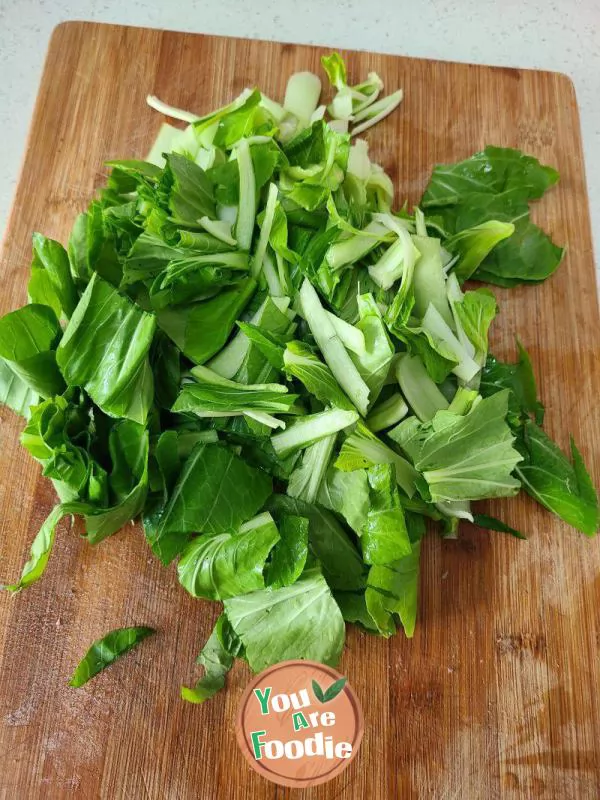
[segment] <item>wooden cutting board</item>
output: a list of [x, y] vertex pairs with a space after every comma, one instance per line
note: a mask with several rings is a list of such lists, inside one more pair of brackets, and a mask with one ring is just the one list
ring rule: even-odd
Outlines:
[[[525, 497], [493, 503], [490, 510], [529, 535], [527, 543], [467, 526], [456, 543], [429, 536], [423, 549], [420, 613], [414, 639], [379, 640], [350, 629], [342, 665], [364, 706], [366, 729], [361, 754], [335, 782], [304, 792], [279, 789], [251, 772], [236, 745], [232, 720], [249, 674], [241, 664], [231, 673], [228, 690], [200, 708], [179, 700], [179, 685], [196, 677], [193, 662], [218, 613], [217, 605], [192, 600], [178, 585], [173, 568], [166, 570], [152, 557], [138, 528], [130, 527], [93, 549], [63, 523], [44, 579], [17, 597], [0, 596], [0, 797], [5, 798], [127, 798], [229, 800], [295, 797], [309, 798], [597, 798], [600, 785], [600, 543], [571, 530]], [[493, 349], [499, 357], [514, 357], [516, 333], [530, 352], [547, 409], [547, 430], [565, 447], [572, 431], [597, 480], [600, 476], [598, 399], [600, 395], [599, 330], [592, 248], [577, 106], [572, 82], [560, 74], [437, 62], [344, 51], [353, 80], [376, 69], [389, 89], [405, 88], [402, 108], [368, 134], [372, 154], [394, 176], [400, 200], [417, 201], [435, 163], [463, 159], [488, 143], [521, 148], [560, 169], [561, 181], [535, 209], [536, 220], [569, 250], [557, 274], [542, 286], [497, 292], [501, 313], [494, 326]], [[234, 98], [245, 86], [257, 85], [278, 99], [290, 74], [301, 69], [319, 70], [320, 48], [184, 34], [77, 22], [58, 26], [51, 41], [22, 172], [1, 255], [1, 313], [25, 303], [32, 230], [65, 241], [74, 218], [102, 182], [108, 157], [144, 157], [162, 121], [144, 102], [147, 92], [202, 114]], [[22, 423], [6, 409], [0, 410], [0, 577], [14, 580], [27, 556], [29, 544], [55, 500], [52, 489], [17, 440]], [[149, 623], [160, 632], [81, 690], [66, 686], [72, 670], [91, 642], [114, 627]]]

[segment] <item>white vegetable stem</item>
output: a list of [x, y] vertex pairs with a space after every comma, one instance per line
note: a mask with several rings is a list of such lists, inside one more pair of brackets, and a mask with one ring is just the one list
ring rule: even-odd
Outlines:
[[263, 222], [259, 239], [252, 265], [251, 274], [256, 278], [259, 274], [263, 266], [263, 260], [266, 252], [273, 223], [277, 201], [278, 191], [277, 187], [275, 183], [270, 183], [268, 193]]
[[236, 149], [237, 155], [240, 182], [239, 191], [239, 206], [236, 225], [236, 235], [240, 249], [248, 251], [251, 247], [256, 211], [256, 192], [254, 171], [249, 146], [247, 140], [241, 139]]
[[359, 355], [363, 354], [366, 348], [364, 335], [361, 330], [338, 317], [333, 313], [326, 311], [328, 318], [333, 326], [336, 333], [346, 348]]
[[366, 421], [369, 429], [375, 433], [382, 430], [389, 428], [398, 423], [405, 417], [408, 412], [408, 407], [401, 394], [398, 392], [376, 406], [368, 416]]
[[321, 81], [316, 75], [310, 72], [299, 72], [294, 74], [289, 78], [286, 89], [284, 103], [283, 105], [286, 110], [292, 113], [297, 117], [306, 125], [317, 108], [321, 91]]
[[221, 241], [232, 246], [236, 246], [237, 244], [236, 240], [231, 235], [231, 224], [225, 221], [219, 220], [211, 220], [209, 217], [205, 216], [198, 220], [198, 223], [209, 233]]
[[271, 436], [272, 445], [277, 455], [282, 457], [297, 449], [306, 447], [321, 439], [332, 435], [354, 423], [358, 420], [358, 415], [355, 411], [338, 409], [337, 408], [299, 418], [283, 432]]
[[406, 354], [399, 359], [396, 370], [398, 381], [403, 394], [418, 418], [424, 422], [432, 419], [437, 412], [448, 408], [449, 403], [428, 374], [422, 361], [419, 357]]
[[300, 290], [300, 299], [303, 314], [322, 354], [338, 383], [363, 416], [367, 413], [369, 398], [369, 388], [362, 378], [343, 345], [321, 303], [315, 290], [308, 279], [305, 279]]
[[157, 97], [153, 95], [147, 95], [146, 101], [149, 106], [163, 114], [172, 118], [191, 123], [197, 121], [202, 118], [191, 112], [170, 105], [162, 101]]
[[359, 134], [376, 124], [387, 116], [402, 102], [403, 96], [403, 90], [401, 89], [396, 92], [372, 104], [354, 116], [354, 122], [361, 122], [357, 126], [353, 128], [350, 135], [354, 136]]
[[466, 350], [450, 328], [434, 305], [430, 303], [424, 316], [422, 322], [422, 327], [435, 338], [442, 341], [447, 348], [453, 355], [455, 359], [459, 362], [451, 371], [467, 384], [480, 370], [480, 365], [476, 363]]

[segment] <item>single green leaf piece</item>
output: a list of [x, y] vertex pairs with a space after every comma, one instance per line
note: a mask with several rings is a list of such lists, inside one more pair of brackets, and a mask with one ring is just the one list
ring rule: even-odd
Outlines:
[[57, 362], [68, 385], [83, 387], [99, 407], [110, 416], [124, 417], [141, 424], [145, 423], [153, 398], [153, 378], [148, 356], [155, 329], [155, 317], [142, 311], [129, 300], [118, 293], [111, 285], [94, 275], [90, 281], [71, 318], [57, 352]]
[[224, 600], [225, 611], [234, 630], [243, 643], [248, 664], [255, 674], [272, 665], [284, 660], [301, 659], [313, 660], [336, 667], [341, 655], [345, 637], [345, 626], [341, 613], [321, 572], [317, 567], [311, 567], [292, 585], [276, 589], [268, 588], [261, 591]]
[[78, 665], [69, 683], [73, 687], [81, 687], [91, 679], [154, 632], [152, 628], [144, 626], [138, 626], [118, 629], [110, 632], [92, 644], [84, 657]]
[[188, 702], [200, 704], [211, 698], [219, 691], [224, 688], [226, 676], [233, 664], [234, 659], [240, 648], [240, 643], [232, 642], [231, 635], [228, 631], [229, 623], [225, 615], [221, 613], [209, 638], [198, 656], [197, 663], [204, 667], [205, 673], [193, 688], [181, 686], [181, 697]]

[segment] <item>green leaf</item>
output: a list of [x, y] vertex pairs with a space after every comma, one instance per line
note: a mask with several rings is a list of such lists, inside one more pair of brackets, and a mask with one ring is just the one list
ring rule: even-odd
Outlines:
[[500, 242], [484, 260], [474, 275], [474, 279], [508, 287], [524, 283], [539, 283], [553, 274], [560, 265], [565, 249], [554, 244], [546, 233], [531, 221], [523, 219], [515, 227], [515, 231], [509, 239]]
[[310, 348], [302, 342], [292, 341], [287, 344], [283, 357], [285, 371], [290, 375], [295, 377], [303, 383], [308, 392], [327, 405], [335, 406], [340, 409], [353, 410], [354, 407], [340, 387], [328, 366], [318, 358]]
[[412, 544], [412, 554], [385, 565], [372, 566], [369, 572], [367, 588], [365, 594], [366, 606], [380, 633], [387, 638], [397, 632], [393, 616], [398, 615], [408, 638], [413, 637], [417, 611], [417, 599], [419, 579], [420, 540]]
[[181, 362], [179, 348], [159, 329], [155, 334], [149, 356], [154, 382], [155, 401], [160, 409], [170, 409], [175, 401], [179, 392], [181, 380]]
[[595, 535], [600, 524], [598, 500], [597, 494], [580, 454], [573, 440], [571, 438], [572, 465], [557, 445], [531, 420], [524, 422], [524, 433], [523, 444], [525, 459], [517, 468], [516, 472], [522, 482], [523, 488], [539, 503], [573, 527], [589, 536]]
[[233, 631], [227, 632], [230, 626], [226, 616], [221, 613], [211, 634], [198, 657], [197, 662], [204, 667], [205, 673], [193, 688], [181, 687], [181, 698], [195, 704], [200, 704], [211, 698], [225, 686], [225, 676], [232, 666], [235, 657], [239, 651], [241, 642], [231, 641], [232, 636], [237, 640]]
[[446, 240], [445, 245], [449, 252], [459, 257], [453, 271], [461, 282], [470, 278], [486, 257], [498, 243], [512, 235], [516, 228], [510, 223], [505, 223], [494, 220], [490, 220], [468, 229], [462, 230]]
[[538, 425], [542, 424], [544, 417], [544, 407], [538, 399], [536, 382], [534, 376], [530, 358], [523, 346], [517, 341], [519, 360], [513, 364], [499, 361], [493, 356], [489, 355], [483, 368], [480, 387], [482, 397], [488, 397], [504, 389], [509, 389], [511, 393], [509, 399], [509, 422], [514, 427], [519, 425], [523, 415], [533, 415], [535, 421]]
[[256, 673], [280, 661], [299, 659], [314, 660], [332, 666], [336, 666], [342, 652], [345, 636], [344, 620], [319, 569], [312, 566], [293, 585], [275, 589], [270, 588], [224, 601], [225, 612], [234, 630], [243, 643], [250, 668]]
[[331, 466], [328, 471], [325, 480], [320, 487], [317, 499], [319, 504], [343, 517], [351, 528], [360, 536], [366, 522], [370, 504], [369, 487], [366, 470], [362, 469], [346, 472]]
[[109, 448], [112, 465], [109, 481], [113, 503], [109, 507], [89, 510], [83, 509], [79, 512], [85, 515], [87, 540], [92, 544], [96, 544], [115, 532], [142, 513], [145, 504], [148, 488], [148, 471], [149, 443], [148, 432], [144, 427], [130, 420], [119, 420], [109, 432]]
[[175, 223], [196, 225], [199, 218], [206, 216], [215, 219], [215, 206], [211, 181], [203, 170], [193, 161], [185, 156], [175, 153], [171, 153], [166, 156], [166, 165], [159, 186], [159, 191], [167, 197], [168, 207]]
[[19, 581], [15, 584], [2, 587], [11, 592], [16, 592], [36, 582], [44, 572], [53, 546], [57, 525], [65, 514], [61, 505], [56, 505], [41, 527], [31, 546], [30, 557], [24, 566]]
[[48, 305], [30, 304], [7, 314], [0, 319], [0, 357], [18, 378], [33, 392], [45, 398], [64, 391], [64, 382], [57, 366], [55, 349], [61, 337], [62, 331], [54, 312]]
[[177, 308], [166, 308], [157, 312], [157, 321], [160, 328], [165, 332], [187, 357], [198, 364], [203, 364], [224, 346], [235, 325], [236, 321], [250, 300], [256, 288], [256, 282], [250, 277], [239, 283], [236, 287], [222, 291], [216, 298]]
[[155, 632], [152, 628], [144, 626], [123, 628], [112, 631], [93, 643], [82, 660], [78, 665], [69, 683], [71, 687], [82, 687], [88, 680], [96, 675], [147, 637]]
[[411, 554], [412, 550], [394, 474], [394, 467], [388, 463], [371, 467], [367, 472], [370, 488], [370, 506], [362, 532], [361, 543], [364, 561], [370, 565], [382, 565], [399, 560]]
[[480, 401], [467, 415], [457, 415], [449, 411], [438, 411], [431, 422], [410, 428], [406, 425], [409, 420], [403, 422], [394, 430], [407, 432], [406, 437], [395, 435], [397, 441], [426, 481], [432, 502], [442, 502], [459, 500], [473, 500], [492, 497], [511, 496], [518, 492], [520, 485], [511, 473], [522, 458], [513, 446], [513, 436], [506, 422], [509, 394], [506, 390]]
[[356, 327], [364, 334], [365, 348], [358, 352], [350, 353], [351, 358], [369, 389], [369, 402], [372, 407], [379, 395], [389, 372], [390, 365], [394, 354], [394, 349], [388, 336], [380, 310], [371, 294], [364, 294], [357, 297], [359, 317]]
[[410, 463], [384, 443], [363, 424], [359, 422], [354, 431], [345, 439], [334, 467], [344, 471], [350, 471], [367, 468], [377, 464], [394, 464], [396, 480], [406, 494], [410, 497], [414, 494], [417, 476], [416, 471]]
[[252, 324], [238, 321], [237, 324], [241, 331], [245, 334], [248, 339], [260, 352], [273, 368], [283, 372], [284, 364], [284, 352], [287, 344], [291, 338], [292, 334], [279, 335]]
[[526, 536], [517, 530], [509, 526], [500, 520], [485, 514], [473, 514], [473, 520], [474, 524], [482, 528], [493, 531], [507, 533], [521, 540], [527, 540]]
[[330, 461], [337, 435], [333, 434], [316, 442], [305, 449], [302, 454], [300, 463], [296, 465], [289, 478], [287, 493], [291, 496], [312, 504], [317, 497]]
[[182, 585], [192, 596], [216, 600], [222, 600], [262, 589], [265, 585], [263, 574], [266, 561], [271, 551], [280, 538], [277, 528], [270, 514], [261, 514], [232, 533], [205, 534], [194, 539], [184, 550], [177, 567], [179, 580]]
[[108, 415], [128, 418], [144, 425], [153, 399], [153, 379], [148, 356], [155, 328], [155, 321], [152, 315], [145, 313], [106, 282], [94, 275], [71, 318], [57, 352], [57, 360], [67, 384], [84, 388], [99, 407]]
[[202, 417], [218, 416], [224, 414], [235, 415], [254, 410], [273, 414], [280, 413], [287, 414], [294, 413], [293, 406], [299, 395], [288, 393], [287, 387], [282, 384], [258, 384], [250, 385], [238, 383], [222, 377], [215, 372], [203, 366], [197, 366], [191, 372], [195, 382], [185, 383], [173, 407], [173, 412], [190, 412]]
[[275, 545], [271, 553], [271, 558], [265, 569], [265, 583], [272, 588], [279, 588], [293, 584], [300, 576], [304, 569], [308, 554], [308, 538], [309, 522], [307, 518], [300, 516], [288, 514], [282, 514], [279, 518], [279, 529], [280, 539]]
[[309, 549], [313, 556], [320, 562], [325, 579], [332, 589], [349, 591], [361, 589], [365, 586], [365, 567], [358, 551], [345, 531], [333, 514], [315, 504], [309, 504], [285, 495], [275, 494], [269, 502], [268, 507], [277, 522], [282, 514], [287, 514], [305, 517], [309, 522]]
[[77, 304], [78, 298], [75, 286], [71, 274], [68, 254], [61, 244], [38, 233], [33, 233], [33, 260], [31, 266], [31, 274], [28, 287], [29, 302], [49, 305], [59, 319], [62, 314], [67, 318], [71, 316]]
[[168, 564], [183, 550], [191, 533], [197, 532], [217, 534], [235, 530], [261, 508], [272, 490], [271, 480], [267, 474], [250, 466], [228, 449], [216, 444], [206, 444], [201, 442], [195, 446], [182, 469], [177, 482], [165, 506], [154, 519], [144, 518], [145, 534], [154, 553], [163, 563]]
[[[515, 226], [514, 234], [499, 243], [481, 263], [472, 276], [476, 279], [505, 286], [542, 281], [554, 272], [560, 262], [564, 251], [555, 245], [529, 218], [528, 201], [539, 197], [559, 179], [555, 169], [541, 165], [536, 159], [509, 148], [488, 147], [481, 153], [477, 153], [471, 158], [453, 165], [440, 165], [436, 167], [420, 205], [431, 209], [442, 223], [446, 232], [460, 236], [463, 231], [492, 221]], [[473, 258], [462, 270], [458, 277], [467, 277], [477, 259]]]
[[38, 403], [38, 396], [22, 379], [17, 376], [3, 359], [0, 359], [0, 403], [6, 405], [18, 414], [26, 418], [29, 417], [30, 407]]
[[453, 304], [453, 309], [464, 332], [477, 351], [486, 354], [488, 347], [488, 333], [490, 325], [497, 312], [497, 305], [495, 296], [489, 290], [481, 289], [466, 292], [461, 300]]
[[553, 168], [541, 165], [537, 159], [523, 154], [517, 149], [488, 146], [484, 150], [465, 160], [454, 164], [436, 166], [420, 203], [420, 207], [455, 205], [465, 196], [475, 192], [496, 194], [516, 188], [524, 190], [527, 200], [536, 199], [542, 196], [544, 192], [558, 181], [558, 173]]

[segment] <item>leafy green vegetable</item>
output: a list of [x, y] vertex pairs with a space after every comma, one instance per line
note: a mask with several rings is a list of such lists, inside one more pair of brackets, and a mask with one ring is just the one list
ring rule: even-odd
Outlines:
[[29, 415], [29, 408], [38, 402], [38, 395], [20, 378], [16, 375], [4, 360], [0, 359], [0, 402], [10, 408], [18, 414], [27, 418]]
[[58, 364], [68, 385], [83, 387], [98, 406], [109, 415], [127, 418], [144, 425], [153, 399], [153, 380], [148, 355], [155, 329], [154, 317], [142, 311], [94, 273], [73, 314], [58, 348], [56, 356]]
[[0, 318], [0, 357], [10, 369], [31, 391], [44, 397], [60, 394], [64, 389], [65, 384], [57, 366], [55, 349], [61, 335], [61, 330], [54, 311], [46, 305], [31, 304]]
[[411, 464], [379, 439], [360, 422], [353, 433], [345, 440], [335, 464], [338, 469], [348, 471], [370, 467], [379, 464], [393, 464], [395, 468], [395, 474], [396, 480], [406, 494], [410, 497], [414, 494], [417, 475]]
[[270, 588], [224, 601], [225, 612], [233, 628], [245, 647], [245, 654], [251, 669], [255, 672], [259, 672], [271, 664], [300, 657], [334, 666], [339, 660], [345, 639], [344, 620], [319, 569], [313, 567], [306, 570], [293, 585], [275, 589]]
[[[182, 698], [200, 704], [220, 690], [236, 657], [256, 671], [291, 657], [336, 664], [343, 648], [346, 620], [375, 635], [390, 636], [399, 624], [412, 637], [416, 621], [421, 543], [429, 520], [444, 538], [457, 538], [461, 520], [522, 537], [504, 522], [471, 510], [471, 500], [515, 494], [521, 487], [561, 518], [591, 536], [599, 527], [598, 495], [574, 442], [570, 461], [540, 428], [543, 418], [530, 359], [520, 344], [517, 364], [503, 363], [488, 353], [489, 328], [499, 308], [488, 289], [462, 291], [467, 277], [507, 286], [538, 283], [553, 273], [565, 252], [530, 220], [530, 204], [558, 181], [558, 172], [515, 149], [490, 147], [455, 165], [437, 165], [419, 207], [394, 206], [394, 184], [358, 137], [402, 102], [402, 89], [382, 97], [383, 81], [374, 71], [354, 84], [337, 52], [321, 59], [335, 94], [320, 106], [321, 80], [308, 71], [291, 75], [282, 104], [251, 88], [203, 118], [149, 96], [150, 107], [188, 124], [184, 130], [163, 123], [147, 158], [109, 161], [110, 174], [86, 210], [75, 219], [68, 246], [34, 233], [28, 305], [0, 318], [0, 400], [27, 418], [21, 440], [60, 498], [37, 534], [19, 580], [5, 589], [15, 592], [38, 581], [46, 568], [61, 518], [83, 516], [86, 542], [94, 545], [139, 517], [152, 552], [166, 565], [176, 559], [178, 580], [192, 597], [223, 601], [224, 609], [198, 658], [205, 672], [194, 688], [181, 687]], [[78, 686], [150, 632], [146, 627], [112, 632], [93, 646], [72, 679]], [[344, 689], [343, 678], [327, 688], [314, 684], [315, 697], [326, 704]]]
[[[542, 165], [535, 158], [524, 155], [518, 150], [490, 146], [470, 158], [452, 165], [437, 165], [420, 203], [421, 207], [431, 212], [442, 222], [445, 232], [450, 235], [450, 249], [458, 248], [460, 258], [457, 275], [462, 278], [472, 277], [503, 286], [512, 286], [522, 283], [538, 282], [550, 276], [559, 265], [564, 251], [555, 245], [529, 218], [528, 201], [538, 198], [559, 179], [556, 170]], [[482, 228], [482, 234], [469, 233], [467, 229], [490, 224], [490, 228]], [[510, 225], [514, 225], [514, 233], [502, 241], [502, 232], [507, 233]], [[475, 246], [471, 251], [470, 242]]]
[[524, 422], [523, 435], [523, 452], [525, 457], [522, 463], [517, 466], [516, 472], [522, 483], [523, 487], [535, 500], [569, 524], [589, 536], [595, 535], [600, 524], [600, 516], [597, 494], [575, 442], [571, 436], [571, 447], [572, 465], [557, 446], [531, 419]]
[[297, 378], [303, 383], [307, 390], [323, 403], [345, 410], [353, 410], [352, 405], [340, 387], [328, 366], [321, 361], [308, 346], [301, 342], [293, 341], [288, 343], [283, 354], [284, 368], [288, 374]]
[[289, 514], [282, 514], [279, 518], [279, 529], [280, 539], [275, 545], [271, 553], [271, 558], [265, 569], [265, 579], [268, 586], [275, 588], [292, 585], [302, 574], [308, 557], [308, 539], [309, 521], [306, 517]]
[[343, 471], [335, 467], [330, 467], [325, 480], [321, 485], [317, 499], [322, 506], [341, 515], [352, 529], [360, 536], [366, 521], [370, 503], [367, 473], [363, 468], [348, 472]]
[[241, 644], [232, 630], [226, 616], [221, 613], [210, 636], [199, 655], [196, 661], [204, 667], [205, 675], [196, 683], [195, 688], [181, 687], [181, 698], [195, 704], [200, 704], [212, 697], [225, 686], [225, 676], [232, 666], [235, 656], [239, 654]]
[[57, 526], [64, 515], [62, 507], [58, 504], [51, 512], [41, 527], [31, 546], [30, 558], [24, 566], [19, 580], [16, 584], [3, 586], [9, 591], [16, 592], [30, 585], [39, 579], [45, 570], [53, 545]]
[[362, 531], [361, 543], [365, 564], [385, 565], [411, 554], [412, 550], [394, 474], [394, 466], [387, 464], [381, 464], [370, 468], [367, 472], [370, 488], [370, 505], [365, 525]]
[[394, 615], [398, 615], [408, 638], [413, 636], [416, 621], [419, 566], [421, 544], [419, 540], [412, 545], [411, 554], [391, 563], [379, 566], [372, 566], [369, 572], [367, 588], [365, 594], [366, 606], [380, 633], [384, 636], [392, 636], [396, 631]]
[[533, 415], [535, 422], [539, 425], [543, 424], [544, 414], [544, 407], [538, 399], [536, 383], [529, 355], [517, 340], [519, 360], [514, 364], [502, 362], [489, 354], [483, 369], [480, 388], [482, 396], [487, 397], [504, 389], [510, 389], [509, 404], [509, 421], [514, 427], [519, 425], [522, 414]]
[[82, 660], [78, 665], [69, 683], [72, 687], [81, 687], [89, 680], [150, 635], [154, 633], [154, 629], [144, 626], [138, 626], [119, 629], [112, 631], [93, 643]]
[[157, 324], [166, 333], [185, 355], [197, 364], [203, 364], [223, 347], [235, 326], [235, 322], [251, 298], [256, 288], [256, 282], [251, 278], [247, 278], [235, 287], [223, 291], [214, 298], [179, 308], [166, 308], [157, 312]]
[[221, 600], [264, 588], [263, 572], [266, 560], [272, 548], [280, 540], [278, 530], [269, 514], [262, 514], [241, 526], [236, 532], [205, 534], [194, 539], [185, 549], [178, 563], [178, 576], [181, 583], [193, 597]]
[[259, 510], [271, 492], [271, 480], [265, 473], [251, 467], [229, 449], [216, 444], [207, 444], [200, 442], [194, 448], [185, 462], [169, 499], [156, 518], [145, 520], [145, 533], [153, 552], [163, 563], [168, 564], [183, 550], [191, 533], [219, 534], [236, 529]]
[[457, 415], [449, 411], [438, 411], [431, 422], [407, 426], [410, 420], [405, 420], [396, 429], [395, 439], [425, 479], [429, 496], [434, 503], [461, 500], [473, 500], [489, 497], [511, 496], [517, 493], [520, 487], [519, 481], [512, 477], [512, 472], [522, 457], [513, 446], [513, 436], [505, 420], [508, 408], [508, 391], [503, 391], [482, 400], [466, 415]]
[[516, 538], [523, 540], [528, 538], [520, 532], [501, 521], [495, 518], [485, 514], [474, 514], [473, 517], [474, 524], [482, 528], [499, 532], [508, 533]]
[[58, 318], [63, 314], [67, 319], [71, 316], [77, 304], [78, 298], [75, 286], [71, 274], [68, 254], [61, 244], [38, 233], [33, 233], [33, 258], [31, 266], [31, 274], [28, 286], [28, 294], [31, 303], [36, 303], [50, 306]]
[[274, 495], [269, 502], [269, 508], [277, 520], [281, 514], [296, 515], [308, 519], [309, 525], [308, 533], [310, 553], [320, 562], [326, 582], [334, 589], [353, 591], [365, 586], [365, 568], [358, 551], [345, 531], [333, 514], [316, 504], [311, 504], [283, 495]]

